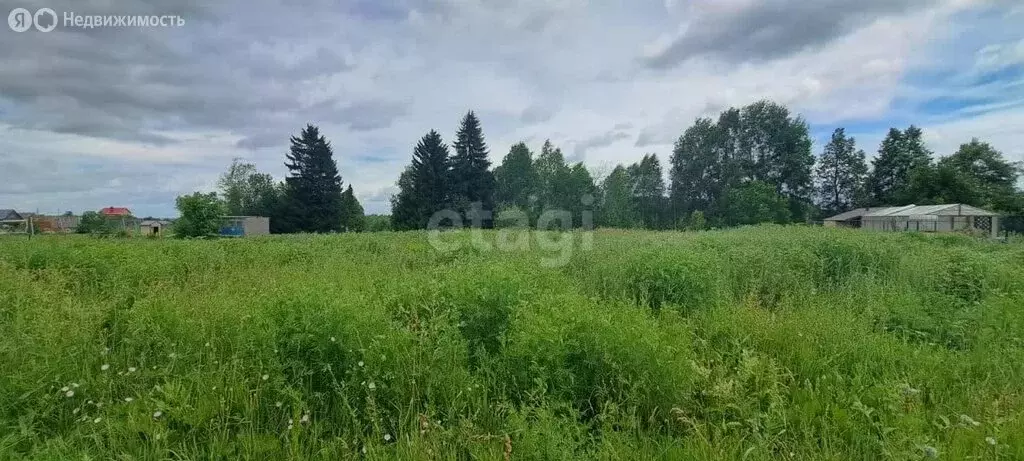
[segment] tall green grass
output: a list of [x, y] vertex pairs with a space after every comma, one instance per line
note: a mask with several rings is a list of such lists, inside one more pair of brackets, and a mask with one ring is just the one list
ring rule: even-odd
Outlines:
[[1024, 245], [983, 242], [963, 237], [770, 226], [701, 233], [597, 232], [592, 249], [576, 248], [566, 266], [550, 267], [547, 250], [436, 252], [423, 233], [355, 234], [210, 241], [116, 240], [58, 237], [0, 240], [0, 459], [706, 459], [1023, 459], [1024, 443]]

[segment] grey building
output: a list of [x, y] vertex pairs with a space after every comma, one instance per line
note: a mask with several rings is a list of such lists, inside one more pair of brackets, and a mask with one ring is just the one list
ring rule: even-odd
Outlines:
[[832, 227], [852, 227], [883, 231], [957, 232], [970, 231], [984, 233], [995, 238], [999, 230], [999, 214], [968, 205], [958, 204], [944, 204], [942, 205], [909, 205], [897, 207], [863, 208], [836, 215], [825, 220], [825, 225]]

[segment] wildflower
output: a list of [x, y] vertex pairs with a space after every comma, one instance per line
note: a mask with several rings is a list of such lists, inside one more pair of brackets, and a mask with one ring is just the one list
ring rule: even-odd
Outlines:
[[109, 370], [110, 366], [109, 364], [104, 364], [100, 366], [101, 371], [105, 371]]
[[68, 390], [65, 392], [65, 396], [68, 398], [73, 397], [75, 394], [76, 393], [72, 390]]
[[309, 413], [305, 413], [300, 420], [300, 423], [304, 424], [308, 424], [310, 420]]
[[330, 338], [331, 342], [336, 342], [336, 338], [333, 336], [331, 337]]
[[154, 439], [158, 441], [161, 440], [162, 436], [162, 434], [158, 434], [160, 433], [156, 434], [155, 433]]
[[77, 383], [71, 383], [71, 386], [74, 388], [78, 388], [79, 386], [79, 384]]
[[110, 348], [108, 347], [106, 347], [101, 354], [104, 355], [108, 354], [110, 352]]
[[133, 373], [137, 371], [137, 368], [135, 367], [129, 367], [128, 370], [129, 373]]
[[61, 388], [61, 392], [67, 392], [69, 391], [69, 387], [67, 386], [65, 386]]
[[926, 457], [933, 459], [934, 459], [938, 457], [938, 451], [936, 448], [929, 446], [926, 446], [922, 447], [924, 453]]
[[986, 437], [985, 440], [989, 445], [993, 445], [993, 446], [997, 444], [997, 442], [995, 438], [990, 436], [991, 437]]
[[269, 374], [263, 374], [261, 378], [261, 379], [265, 381], [269, 379]]
[[364, 445], [361, 449], [361, 452], [364, 454], [366, 454], [367, 451], [365, 446]]
[[178, 356], [177, 355], [176, 353], [172, 353], [168, 354], [168, 356], [169, 358], [174, 359]]
[[72, 413], [74, 414], [78, 414], [80, 410], [79, 408], [75, 408]]
[[385, 442], [387, 442], [391, 441], [392, 437], [390, 434], [385, 434], [384, 437]]
[[131, 403], [134, 399], [131, 397], [125, 397], [124, 400], [127, 403]]
[[154, 419], [158, 419], [163, 415], [162, 411], [158, 410], [157, 410], [152, 415]]
[[370, 390], [374, 390], [376, 387], [374, 382], [370, 382], [368, 385], [368, 387]]
[[359, 367], [363, 367], [364, 366], [364, 362], [363, 361], [359, 361], [358, 364]]
[[125, 373], [123, 371], [119, 371], [118, 374], [118, 376], [123, 376]]
[[281, 401], [277, 401], [275, 404], [275, 407], [280, 408], [284, 405], [283, 404]]
[[901, 389], [901, 392], [904, 397], [910, 397], [918, 394], [921, 391], [918, 389], [916, 389], [908, 385], [904, 384]]
[[211, 343], [207, 342], [205, 343], [205, 347], [211, 347]]
[[976, 427], [981, 425], [981, 423], [974, 420], [970, 417], [968, 415], [962, 414], [958, 417], [960, 418], [960, 422], [965, 425], [975, 426]]
[[102, 421], [102, 418], [100, 417], [98, 417], [93, 420], [93, 423], [98, 423]]
[[294, 427], [292, 423], [289, 423], [287, 427], [288, 430], [294, 429], [292, 428]]

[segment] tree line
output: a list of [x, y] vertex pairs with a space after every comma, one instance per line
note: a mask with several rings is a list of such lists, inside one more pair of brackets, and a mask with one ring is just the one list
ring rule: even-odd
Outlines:
[[[633, 165], [615, 165], [608, 174], [598, 179], [581, 163], [568, 164], [561, 151], [548, 140], [537, 155], [522, 141], [512, 146], [499, 165], [490, 170], [480, 120], [470, 111], [461, 121], [452, 155], [437, 130], [429, 131], [414, 148], [412, 159], [399, 178], [397, 195], [392, 199], [392, 224], [395, 229], [421, 229], [438, 210], [454, 210], [467, 216], [480, 211], [469, 206], [475, 201], [484, 210], [493, 210], [499, 226], [503, 216], [526, 216], [532, 222], [547, 209], [569, 210], [577, 227], [583, 211], [593, 211], [597, 226], [656, 229], [722, 227], [770, 222], [779, 223], [808, 222], [859, 207], [912, 204], [963, 203], [1009, 214], [1024, 214], [1024, 194], [1016, 188], [1022, 165], [1009, 161], [989, 144], [973, 139], [951, 155], [937, 159], [924, 143], [921, 128], [891, 129], [879, 147], [878, 153], [869, 166], [865, 154], [843, 128], [836, 128], [819, 157], [814, 155], [807, 122], [784, 106], [770, 101], [759, 101], [743, 107], [726, 109], [716, 118], [699, 118], [676, 140], [668, 162], [667, 182], [658, 155], [649, 152]], [[480, 221], [486, 228], [495, 222]]]
[[1024, 214], [1024, 194], [1017, 186], [1022, 164], [1009, 161], [989, 144], [973, 138], [952, 154], [937, 159], [925, 145], [920, 127], [890, 128], [869, 166], [866, 154], [842, 128], [836, 128], [819, 156], [814, 155], [808, 123], [783, 105], [766, 100], [722, 111], [717, 118], [700, 117], [678, 137], [668, 158], [667, 175], [656, 153], [646, 153], [637, 163], [615, 165], [606, 174], [596, 175], [580, 162], [568, 162], [559, 147], [547, 139], [536, 153], [524, 142], [515, 143], [493, 169], [480, 120], [472, 110], [463, 115], [450, 146], [436, 129], [428, 131], [413, 147], [411, 161], [399, 175], [389, 217], [365, 215], [351, 185], [344, 188], [330, 144], [313, 124], [292, 139], [285, 164], [290, 174], [282, 183], [236, 159], [219, 180], [220, 194], [196, 194], [178, 198], [185, 225], [205, 206], [205, 215], [269, 215], [273, 233], [425, 229], [438, 212], [456, 212], [464, 224], [488, 228], [512, 223], [535, 223], [547, 210], [565, 210], [573, 219], [564, 226], [582, 227], [584, 212], [591, 212], [596, 225], [604, 227], [662, 229], [696, 229], [766, 223], [809, 222], [859, 207], [913, 204], [963, 203], [1007, 214]]
[[271, 175], [257, 171], [255, 165], [235, 159], [218, 181], [218, 192], [199, 193], [178, 197], [176, 205], [181, 216], [175, 224], [175, 233], [184, 236], [199, 236], [217, 234], [220, 221], [224, 216], [269, 216], [272, 233], [364, 231], [366, 224], [364, 210], [356, 197], [351, 183], [345, 188], [334, 157], [331, 143], [321, 134], [317, 126], [307, 125], [298, 136], [291, 137], [285, 164], [290, 173], [283, 182], [275, 182]]

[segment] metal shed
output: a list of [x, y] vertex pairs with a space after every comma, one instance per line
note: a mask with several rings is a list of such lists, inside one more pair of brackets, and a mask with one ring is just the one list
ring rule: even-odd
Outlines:
[[957, 204], [919, 206], [915, 205], [882, 208], [864, 214], [861, 218], [861, 228], [885, 231], [911, 231], [934, 232], [974, 231], [983, 232], [993, 237], [998, 236], [999, 220], [998, 214], [968, 205]]
[[270, 234], [269, 218], [257, 216], [225, 216], [223, 218], [219, 234], [222, 236], [234, 236], [239, 237], [243, 236], [266, 235]]

